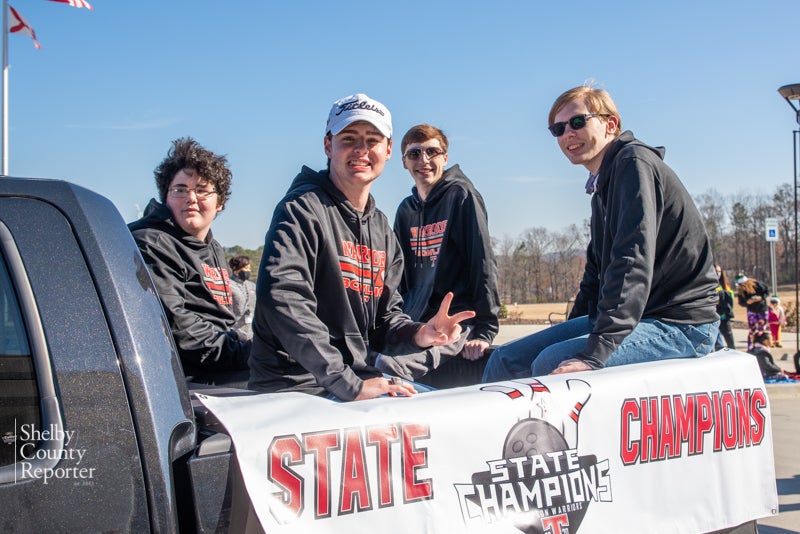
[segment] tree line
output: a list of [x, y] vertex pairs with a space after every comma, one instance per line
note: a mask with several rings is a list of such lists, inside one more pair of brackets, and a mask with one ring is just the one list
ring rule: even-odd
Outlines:
[[[776, 286], [794, 284], [795, 233], [793, 185], [781, 183], [771, 192], [721, 194], [713, 189], [694, 198], [703, 219], [711, 244], [716, 263], [723, 267], [731, 284], [738, 271], [760, 280], [772, 287], [770, 256], [770, 244], [766, 241], [765, 222], [766, 218], [776, 218], [778, 223], [778, 241], [774, 243], [776, 263]], [[561, 231], [538, 227], [525, 230], [516, 237], [493, 238], [498, 265], [498, 289], [503, 304], [513, 304], [565, 302], [575, 296], [583, 271], [589, 235], [588, 217], [579, 225], [574, 223]], [[255, 280], [264, 246], [254, 250], [234, 246], [225, 248], [226, 258], [241, 254], [248, 256], [251, 260]]]
[[[778, 225], [778, 241], [774, 243], [775, 253], [776, 286], [795, 284], [795, 234], [793, 185], [781, 183], [771, 192], [721, 194], [713, 189], [694, 198], [703, 219], [710, 241], [716, 263], [722, 266], [731, 285], [737, 273], [742, 272], [749, 277], [759, 279], [772, 288], [770, 244], [766, 239], [766, 218], [776, 218]], [[562, 231], [554, 231], [539, 227], [526, 230], [518, 236], [495, 241], [499, 273], [499, 289], [502, 302], [506, 304], [565, 302], [576, 295], [583, 271], [585, 252], [589, 237], [588, 218], [580, 226], [572, 225]]]

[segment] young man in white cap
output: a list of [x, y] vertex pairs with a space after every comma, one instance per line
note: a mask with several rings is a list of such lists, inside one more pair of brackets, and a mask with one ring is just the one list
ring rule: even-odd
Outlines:
[[417, 393], [410, 383], [385, 378], [373, 364], [378, 351], [404, 354], [454, 342], [460, 338], [460, 321], [475, 316], [470, 310], [448, 316], [451, 294], [444, 298], [438, 314], [426, 323], [415, 322], [402, 312], [402, 300], [397, 290], [402, 276], [403, 256], [388, 222], [370, 194], [371, 183], [379, 177], [392, 153], [392, 128], [390, 111], [381, 103], [361, 93], [336, 100], [329, 114], [323, 148], [329, 160], [328, 169], [318, 172], [304, 166], [277, 207], [267, 234], [258, 278], [251, 369], [250, 389], [267, 392], [299, 391], [347, 401], [369, 399], [383, 395], [408, 396]]

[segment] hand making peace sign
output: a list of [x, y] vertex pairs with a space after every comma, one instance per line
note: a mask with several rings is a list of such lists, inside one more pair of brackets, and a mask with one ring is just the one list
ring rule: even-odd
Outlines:
[[471, 318], [475, 316], [475, 311], [463, 311], [451, 316], [449, 314], [449, 308], [453, 298], [453, 293], [449, 292], [444, 296], [437, 314], [421, 327], [416, 333], [414, 339], [415, 343], [420, 347], [438, 346], [450, 344], [454, 342], [460, 338], [461, 332], [460, 322]]

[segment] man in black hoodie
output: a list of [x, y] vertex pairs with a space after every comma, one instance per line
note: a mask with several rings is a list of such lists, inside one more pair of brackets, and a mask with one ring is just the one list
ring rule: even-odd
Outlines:
[[174, 141], [168, 155], [154, 171], [161, 202], [151, 199], [142, 218], [128, 225], [147, 265], [165, 311], [187, 380], [200, 383], [243, 387], [247, 385], [250, 342], [239, 337], [233, 327], [235, 319], [232, 310], [231, 288], [223, 249], [213, 237], [210, 227], [217, 213], [221, 211], [230, 195], [231, 174], [225, 158], [203, 148], [192, 138], [182, 138]]
[[451, 295], [444, 298], [438, 314], [426, 323], [415, 322], [402, 312], [402, 299], [397, 290], [402, 274], [403, 257], [385, 215], [377, 209], [370, 193], [371, 183], [379, 177], [392, 152], [392, 129], [390, 111], [381, 103], [361, 93], [336, 100], [329, 113], [323, 147], [329, 160], [328, 170], [316, 172], [304, 166], [276, 208], [266, 238], [257, 284], [250, 388], [266, 392], [297, 391], [348, 401], [368, 399], [384, 395], [413, 395], [417, 391], [407, 382], [384, 378], [373, 362], [377, 352], [390, 347], [394, 354], [417, 352], [424, 348], [452, 343], [460, 337], [459, 322], [475, 315], [470, 310], [448, 316]]
[[411, 195], [402, 201], [396, 213], [394, 228], [404, 254], [404, 274], [400, 289], [403, 300], [403, 309], [413, 320], [426, 321], [435, 315], [439, 303], [447, 292], [453, 291], [452, 311], [474, 310], [477, 316], [462, 324], [462, 335], [459, 342], [443, 347], [434, 347], [416, 356], [378, 357], [378, 368], [390, 373], [413, 377], [424, 382], [426, 373], [439, 367], [458, 355], [471, 362], [480, 359], [491, 344], [498, 331], [499, 297], [497, 287], [497, 265], [492, 248], [485, 205], [481, 195], [457, 164], [445, 170], [448, 159], [448, 139], [442, 130], [429, 124], [412, 126], [401, 141], [403, 164], [415, 182]]
[[574, 164], [581, 164], [590, 172], [585, 191], [592, 196], [591, 233], [584, 274], [573, 310], [568, 321], [500, 347], [492, 354], [484, 375], [484, 381], [496, 381], [513, 377], [573, 372], [655, 360], [704, 356], [712, 351], [718, 335], [717, 281], [710, 243], [700, 214], [678, 177], [663, 161], [663, 150], [650, 147], [639, 141], [628, 131], [622, 132], [620, 115], [607, 91], [581, 86], [565, 92], [553, 104], [549, 117], [549, 128], [566, 157]]

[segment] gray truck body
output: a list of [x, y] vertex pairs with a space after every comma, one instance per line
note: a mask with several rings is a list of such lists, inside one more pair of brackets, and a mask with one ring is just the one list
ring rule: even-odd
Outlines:
[[[227, 478], [231, 454], [224, 440], [217, 442], [210, 455], [198, 456], [199, 429], [184, 376], [158, 296], [136, 246], [120, 214], [109, 200], [86, 189], [59, 181], [0, 178], [0, 238], [8, 281], [4, 298], [4, 321], [0, 348], [0, 432], [7, 461], [0, 468], [0, 495], [5, 512], [0, 515], [0, 531], [200, 531], [226, 525], [231, 493]], [[199, 482], [200, 494], [192, 491], [192, 476]], [[13, 313], [14, 299], [20, 313]], [[30, 432], [33, 427], [47, 434]]]

